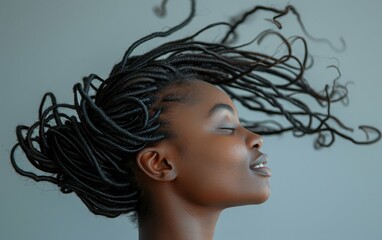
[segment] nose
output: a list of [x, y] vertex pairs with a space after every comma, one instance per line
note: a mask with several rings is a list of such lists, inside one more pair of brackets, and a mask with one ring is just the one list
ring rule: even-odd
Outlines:
[[260, 149], [263, 145], [263, 139], [261, 135], [254, 133], [248, 130], [247, 143], [250, 148], [251, 149], [255, 148], [256, 149]]

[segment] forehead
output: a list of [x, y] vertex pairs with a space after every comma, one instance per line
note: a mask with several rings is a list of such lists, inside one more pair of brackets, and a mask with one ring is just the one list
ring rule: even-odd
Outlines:
[[228, 105], [233, 109], [235, 114], [237, 113], [236, 109], [229, 96], [224, 91], [213, 85], [199, 80], [194, 80], [181, 89], [177, 88], [178, 93], [187, 94], [187, 100], [180, 103], [174, 103], [169, 106], [169, 110], [162, 113], [161, 117], [163, 125], [169, 132], [171, 137], [167, 139], [180, 149], [184, 149], [185, 146], [188, 146], [192, 143], [200, 141], [205, 136], [203, 132], [212, 121], [209, 115], [210, 110], [217, 104], [224, 104]]
[[200, 125], [207, 121], [210, 116], [210, 110], [218, 104], [229, 105], [237, 116], [237, 111], [231, 99], [224, 91], [209, 83], [199, 80], [193, 80], [185, 84], [178, 85], [168, 88], [164, 94], [164, 96], [177, 96], [174, 98], [181, 98], [181, 101], [171, 101], [166, 103], [165, 111], [164, 109], [160, 116], [162, 123], [161, 122], [162, 129], [170, 130], [171, 134], [172, 135], [181, 130], [190, 125]]
[[213, 85], [209, 83], [199, 80], [193, 80], [186, 85], [180, 88], [182, 89], [177, 88], [178, 93], [182, 94], [186, 96], [186, 100], [181, 103], [176, 103], [172, 105], [167, 113], [164, 117], [173, 122], [186, 118], [199, 119], [204, 119], [208, 117], [209, 112], [215, 105], [219, 104], [228, 105], [237, 113], [236, 109], [232, 101], [228, 95], [224, 91]]
[[195, 104], [199, 105], [199, 107], [203, 107], [200, 105], [204, 105], [207, 107], [211, 107], [216, 104], [219, 103], [224, 103], [230, 105], [234, 108], [233, 104], [229, 96], [223, 91], [217, 87], [209, 83], [203, 81], [197, 80], [195, 80], [190, 84], [189, 93], [192, 98], [193, 99]]

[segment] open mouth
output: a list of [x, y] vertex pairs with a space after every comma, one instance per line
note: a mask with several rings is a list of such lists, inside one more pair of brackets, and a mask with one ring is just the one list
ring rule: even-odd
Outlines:
[[256, 165], [253, 167], [251, 168], [255, 169], [264, 167], [264, 165], [265, 164], [261, 163], [257, 165]]
[[252, 170], [256, 173], [263, 176], [269, 177], [272, 175], [270, 169], [264, 165], [268, 162], [267, 161], [268, 157], [267, 154], [261, 154], [251, 166], [250, 165], [251, 170]]

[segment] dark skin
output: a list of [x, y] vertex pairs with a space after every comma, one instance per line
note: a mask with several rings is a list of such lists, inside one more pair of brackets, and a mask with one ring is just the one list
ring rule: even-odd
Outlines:
[[270, 192], [268, 177], [255, 172], [250, 166], [262, 154], [260, 150], [263, 141], [261, 136], [251, 132], [240, 125], [236, 108], [228, 95], [218, 88], [206, 82], [195, 80], [186, 86], [178, 88], [177, 91], [183, 91], [189, 97], [185, 103], [178, 103], [173, 105], [171, 111], [164, 113], [160, 116], [169, 121], [174, 137], [163, 140], [154, 145], [141, 150], [137, 156], [138, 174], [138, 182], [150, 204], [149, 213], [139, 219], [139, 240], [196, 240], [208, 240], [213, 239], [216, 223], [222, 210], [229, 207], [251, 204], [261, 204], [268, 199]]

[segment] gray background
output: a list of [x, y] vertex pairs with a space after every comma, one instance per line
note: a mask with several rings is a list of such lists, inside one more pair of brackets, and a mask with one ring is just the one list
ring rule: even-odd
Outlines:
[[[60, 102], [72, 102], [72, 84], [81, 81], [82, 77], [94, 72], [105, 78], [114, 63], [120, 59], [125, 49], [137, 38], [180, 21], [188, 11], [188, 1], [170, 1], [167, 18], [159, 19], [152, 14], [152, 7], [160, 1], [116, 0], [112, 1], [88, 0], [77, 1], [39, 0], [0, 0], [0, 110], [1, 114], [0, 137], [0, 188], [1, 192], [0, 217], [0, 240], [15, 239], [137, 239], [137, 231], [126, 216], [112, 219], [92, 215], [75, 195], [62, 195], [50, 184], [33, 182], [17, 175], [12, 169], [9, 162], [9, 152], [16, 139], [14, 131], [17, 124], [32, 124], [37, 118], [37, 111], [43, 92], [53, 91]], [[265, 240], [292, 239], [322, 239], [331, 240], [382, 239], [382, 183], [381, 143], [371, 146], [357, 146], [339, 139], [332, 148], [314, 152], [312, 145], [313, 138], [296, 139], [287, 134], [281, 137], [265, 138], [264, 151], [270, 155], [272, 196], [264, 205], [234, 208], [224, 211], [217, 225], [215, 239], [225, 240], [238, 239], [261, 239]], [[353, 126], [360, 124], [371, 124], [382, 128], [381, 92], [382, 88], [381, 66], [382, 47], [381, 2], [376, 0], [360, 1], [305, 1], [301, 0], [279, 1], [228, 1], [210, 0], [198, 2], [198, 14], [191, 27], [175, 36], [182, 36], [208, 22], [225, 19], [257, 3], [281, 7], [288, 3], [295, 4], [301, 13], [308, 29], [317, 36], [325, 36], [338, 46], [340, 35], [346, 39], [348, 47], [346, 52], [337, 54], [325, 45], [314, 45], [313, 52], [324, 64], [319, 64], [311, 76], [318, 81], [322, 77], [334, 76], [323, 66], [333, 61], [324, 57], [336, 56], [340, 61], [343, 81], [355, 81], [349, 86], [351, 93], [350, 108], [335, 108], [337, 115]], [[298, 31], [291, 17], [285, 24], [293, 33]], [[144, 46], [150, 47], [161, 41], [156, 40]]]

